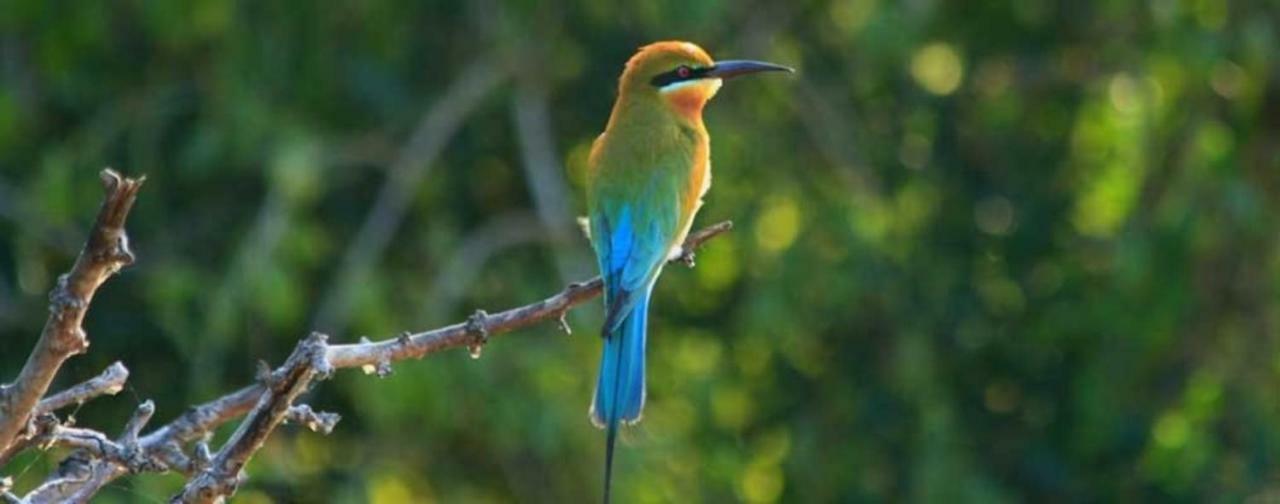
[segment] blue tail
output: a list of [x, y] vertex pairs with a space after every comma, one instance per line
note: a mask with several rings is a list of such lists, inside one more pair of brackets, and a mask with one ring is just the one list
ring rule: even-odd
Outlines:
[[645, 400], [645, 348], [648, 305], [651, 290], [646, 288], [631, 311], [612, 334], [606, 335], [599, 376], [591, 412], [593, 422], [607, 430], [604, 501], [609, 502], [613, 452], [619, 422], [632, 423], [639, 421]]

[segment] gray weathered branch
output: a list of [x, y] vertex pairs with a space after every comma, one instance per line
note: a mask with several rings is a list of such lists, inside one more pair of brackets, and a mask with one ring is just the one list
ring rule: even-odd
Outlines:
[[315, 411], [308, 405], [302, 404], [290, 407], [285, 417], [285, 422], [301, 425], [312, 431], [327, 434], [331, 433], [333, 429], [341, 418], [338, 413]]
[[81, 324], [96, 290], [108, 277], [135, 260], [129, 248], [124, 224], [145, 178], [125, 178], [108, 168], [100, 174], [107, 194], [85, 245], [70, 272], [60, 277], [50, 296], [50, 314], [39, 339], [15, 381], [0, 388], [0, 453], [5, 453], [18, 441], [61, 366], [69, 357], [85, 351], [89, 343]]
[[118, 360], [96, 377], [49, 396], [39, 402], [32, 416], [49, 413], [68, 406], [81, 404], [102, 395], [114, 395], [122, 390], [130, 371]]
[[[566, 311], [601, 294], [602, 280], [598, 277], [584, 282], [571, 284], [559, 293], [538, 302], [492, 314], [478, 311], [465, 322], [418, 333], [406, 333], [382, 341], [332, 345], [318, 332], [303, 340], [281, 367], [261, 373], [259, 382], [188, 410], [173, 421], [145, 435], [137, 435], [150, 413], [143, 414], [149, 402], [140, 407], [120, 438], [113, 441], [100, 433], [56, 424], [56, 417], [49, 428], [51, 443], [78, 448], [45, 483], [26, 496], [27, 502], [83, 502], [116, 478], [133, 471], [177, 471], [192, 477], [181, 493], [173, 498], [173, 502], [218, 502], [232, 495], [243, 480], [242, 470], [279, 424], [286, 421], [301, 424], [314, 431], [329, 432], [340, 418], [335, 414], [314, 412], [309, 406], [292, 404], [316, 380], [328, 376], [334, 369], [359, 367], [370, 372], [389, 373], [392, 362], [420, 357], [450, 348], [464, 347], [476, 349], [487, 343], [489, 337], [551, 320], [562, 324]], [[674, 261], [692, 265], [693, 252], [707, 241], [731, 229], [733, 223], [725, 221], [690, 234]], [[236, 431], [216, 454], [210, 454], [205, 442], [214, 429], [241, 416], [246, 416]], [[195, 452], [187, 455], [182, 447], [197, 442]]]
[[[428, 354], [451, 348], [483, 345], [487, 337], [530, 326], [547, 320], [558, 319], [574, 306], [600, 295], [603, 281], [596, 277], [584, 282], [571, 284], [557, 294], [538, 302], [493, 314], [480, 312], [465, 322], [415, 334], [406, 333], [397, 338], [369, 343], [330, 345], [327, 354], [330, 365], [336, 368], [360, 367], [411, 358], [420, 358]], [[694, 251], [707, 241], [731, 229], [732, 222], [724, 221], [690, 234], [683, 247], [683, 252], [672, 261], [691, 263]]]
[[114, 395], [121, 390], [128, 376], [128, 370], [119, 362], [115, 362], [99, 375], [65, 390], [51, 395], [40, 401], [31, 416], [32, 421], [28, 423], [24, 435], [20, 437], [5, 450], [0, 450], [0, 464], [8, 460], [14, 455], [39, 442], [41, 419], [57, 410], [74, 404], [78, 405], [101, 395]]
[[[389, 372], [390, 362], [419, 357], [450, 348], [461, 347], [477, 348], [487, 343], [489, 336], [529, 326], [553, 318], [560, 319], [568, 309], [600, 294], [603, 282], [598, 276], [587, 282], [571, 284], [563, 291], [543, 301], [490, 315], [479, 310], [465, 322], [417, 334], [406, 333], [394, 338], [381, 341], [329, 346], [324, 335], [316, 332], [301, 342], [282, 367], [262, 377], [268, 384], [256, 387], [257, 398], [239, 392], [231, 394], [240, 402], [256, 401], [256, 405], [231, 438], [220, 451], [208, 468], [195, 477], [171, 502], [190, 503], [213, 503], [233, 494], [243, 480], [241, 470], [274, 430], [291, 413], [293, 400], [308, 388], [315, 378], [326, 376], [338, 368], [371, 367], [380, 373]], [[726, 221], [699, 231], [689, 237], [675, 261], [691, 263], [694, 250], [707, 240], [730, 229], [732, 224]], [[240, 410], [246, 405], [214, 401], [230, 410]], [[214, 424], [201, 430], [206, 431], [218, 424]], [[228, 418], [215, 415], [213, 419]]]
[[36, 438], [40, 446], [61, 446], [75, 449], [43, 483], [25, 496], [23, 502], [32, 504], [74, 502], [88, 502], [102, 486], [124, 473], [153, 472], [164, 472], [187, 463], [168, 455], [155, 457], [141, 449], [138, 443], [138, 434], [154, 414], [155, 408], [153, 401], [146, 401], [138, 406], [118, 438], [113, 440], [99, 431], [62, 424], [51, 414], [44, 415], [36, 422], [40, 427]]
[[329, 375], [332, 371], [326, 359], [326, 336], [314, 332], [310, 337], [303, 340], [279, 370], [262, 378], [268, 382], [255, 407], [207, 467], [188, 482], [182, 492], [173, 498], [172, 502], [204, 504], [218, 502], [233, 494], [243, 480], [242, 469], [280, 423], [284, 421], [291, 409], [293, 401], [310, 387], [314, 378]]

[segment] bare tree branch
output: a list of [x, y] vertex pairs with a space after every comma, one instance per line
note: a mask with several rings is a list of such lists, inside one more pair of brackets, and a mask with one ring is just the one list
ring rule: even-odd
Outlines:
[[0, 463], [6, 462], [14, 455], [41, 441], [41, 418], [57, 419], [47, 414], [73, 404], [81, 404], [100, 395], [114, 395], [121, 390], [128, 376], [128, 371], [119, 361], [111, 365], [98, 376], [41, 400], [31, 416], [34, 421], [29, 423], [26, 435], [19, 438], [6, 449], [0, 451]]
[[[331, 345], [318, 332], [303, 340], [280, 368], [262, 373], [259, 382], [188, 410], [170, 423], [140, 437], [136, 435], [151, 413], [137, 413], [116, 442], [94, 431], [53, 424], [48, 428], [50, 443], [79, 448], [46, 482], [26, 496], [27, 502], [84, 501], [114, 479], [131, 472], [172, 470], [194, 476], [173, 502], [217, 502], [232, 495], [243, 480], [242, 469], [281, 422], [299, 423], [314, 431], [329, 433], [340, 418], [335, 414], [314, 412], [309, 406], [292, 404], [314, 381], [328, 376], [334, 369], [358, 367], [389, 371], [391, 362], [414, 358], [456, 347], [480, 348], [490, 337], [550, 320], [562, 321], [566, 311], [601, 294], [603, 281], [598, 276], [585, 282], [571, 284], [562, 291], [543, 300], [490, 315], [481, 310], [464, 322], [415, 334], [407, 332], [383, 341]], [[694, 251], [709, 240], [733, 228], [727, 220], [692, 233], [672, 261], [692, 265]], [[209, 454], [205, 440], [215, 428], [243, 415], [247, 415], [233, 435], [214, 456]], [[195, 453], [188, 456], [180, 447], [197, 441]]]
[[181, 493], [173, 498], [171, 502], [201, 504], [219, 502], [234, 493], [244, 478], [241, 471], [278, 425], [284, 421], [291, 408], [292, 402], [302, 393], [308, 389], [313, 379], [330, 374], [332, 370], [326, 359], [326, 335], [313, 333], [300, 343], [281, 369], [267, 377], [268, 384], [253, 410], [219, 452], [211, 464], [188, 483]]
[[342, 418], [338, 413], [314, 411], [309, 405], [302, 404], [290, 407], [285, 418], [285, 422], [302, 425], [314, 432], [325, 434], [330, 434], [337, 423]]
[[[560, 292], [541, 301], [490, 315], [479, 312], [468, 321], [429, 331], [413, 334], [406, 333], [397, 338], [369, 343], [330, 345], [327, 354], [330, 365], [335, 369], [371, 365], [376, 366], [380, 363], [421, 357], [444, 349], [482, 345], [488, 337], [526, 327], [551, 319], [557, 319], [574, 306], [600, 295], [603, 281], [596, 277], [584, 282], [571, 284]], [[733, 223], [724, 221], [690, 234], [683, 246], [683, 252], [672, 261], [690, 263], [695, 250], [707, 241], [731, 229]]]
[[152, 472], [165, 472], [176, 466], [189, 465], [179, 453], [176, 458], [170, 454], [151, 455], [142, 450], [138, 442], [138, 434], [154, 414], [154, 403], [148, 400], [139, 405], [118, 438], [113, 440], [99, 431], [60, 424], [53, 415], [44, 415], [38, 422], [41, 432], [38, 436], [41, 445], [46, 447], [56, 445], [75, 449], [43, 483], [24, 497], [21, 502], [33, 504], [46, 503], [87, 502], [107, 483], [125, 473]]
[[107, 193], [87, 242], [70, 272], [61, 277], [50, 295], [50, 315], [39, 339], [15, 382], [0, 388], [0, 452], [7, 451], [19, 436], [65, 360], [88, 349], [88, 341], [81, 324], [96, 290], [108, 277], [135, 260], [129, 248], [124, 224], [145, 178], [124, 178], [114, 171], [107, 168], [100, 174]]
[[0, 477], [0, 500], [6, 504], [21, 504], [21, 499], [11, 492], [13, 481], [11, 477]]
[[91, 379], [49, 396], [39, 402], [33, 414], [35, 416], [55, 411], [68, 406], [81, 404], [102, 395], [114, 395], [122, 390], [130, 372], [121, 362], [117, 361], [104, 370], [101, 374]]
[[[241, 470], [274, 430], [290, 413], [293, 400], [310, 386], [313, 379], [329, 375], [334, 369], [373, 366], [377, 369], [387, 369], [392, 361], [417, 358], [449, 348], [466, 346], [474, 349], [487, 343], [489, 336], [529, 326], [548, 319], [562, 317], [567, 310], [602, 293], [602, 280], [598, 277], [586, 282], [571, 284], [563, 291], [540, 302], [489, 315], [480, 310], [465, 322], [416, 334], [403, 334], [396, 338], [375, 342], [328, 346], [325, 335], [316, 333], [301, 342], [283, 366], [265, 377], [268, 385], [260, 390], [253, 410], [218, 454], [209, 468], [190, 481], [181, 493], [173, 498], [171, 502], [190, 503], [211, 503], [233, 494], [243, 479]], [[707, 240], [730, 229], [732, 225], [726, 221], [691, 234], [676, 260], [691, 264], [693, 251]]]

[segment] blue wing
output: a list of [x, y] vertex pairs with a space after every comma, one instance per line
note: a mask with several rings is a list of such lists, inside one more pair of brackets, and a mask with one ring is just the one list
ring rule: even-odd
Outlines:
[[592, 234], [605, 287], [606, 316], [602, 334], [605, 344], [592, 412], [593, 422], [605, 427], [619, 420], [633, 422], [639, 418], [644, 398], [644, 358], [648, 301], [652, 288], [669, 252], [669, 228], [661, 217], [633, 211], [630, 205], [622, 204], [615, 207], [613, 212], [602, 212], [592, 218]]
[[652, 286], [665, 261], [670, 248], [671, 224], [673, 220], [632, 210], [633, 205], [622, 204], [611, 210], [592, 217], [591, 223], [598, 264], [605, 284], [606, 319], [603, 335], [606, 339], [618, 329], [624, 317], [631, 312], [638, 301], [637, 294]]

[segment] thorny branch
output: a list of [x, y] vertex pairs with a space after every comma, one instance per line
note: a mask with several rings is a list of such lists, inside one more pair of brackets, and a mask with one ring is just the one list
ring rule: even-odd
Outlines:
[[[109, 169], [103, 173], [109, 193], [88, 245], [73, 269], [54, 290], [54, 313], [30, 360], [44, 362], [36, 353], [53, 351], [57, 362], [37, 392], [20, 375], [21, 393], [14, 386], [3, 389], [6, 421], [11, 419], [10, 411], [26, 411], [7, 443], [18, 450], [0, 450], [0, 463], [22, 448], [60, 446], [74, 450], [43, 483], [20, 498], [11, 492], [12, 480], [0, 477], [0, 500], [8, 502], [87, 502], [104, 486], [123, 475], [140, 472], [178, 472], [189, 477], [187, 485], [171, 501], [185, 503], [220, 502], [233, 494], [244, 479], [243, 468], [282, 422], [292, 422], [328, 434], [341, 417], [333, 413], [318, 412], [304, 404], [294, 404], [299, 395], [337, 369], [358, 367], [382, 377], [391, 372], [391, 362], [420, 357], [450, 348], [465, 347], [476, 353], [491, 337], [550, 320], [565, 328], [564, 315], [568, 310], [601, 294], [602, 284], [600, 277], [571, 285], [544, 300], [492, 314], [478, 310], [464, 322], [419, 333], [406, 332], [387, 340], [331, 345], [323, 334], [315, 333], [301, 341], [283, 365], [273, 370], [264, 369], [256, 383], [192, 408], [164, 426], [142, 435], [155, 409], [151, 400], [140, 405], [117, 438], [61, 420], [53, 413], [57, 409], [120, 390], [129, 372], [117, 362], [97, 377], [40, 400], [62, 360], [85, 349], [87, 342], [79, 325], [94, 290], [107, 276], [134, 260], [123, 234], [123, 220], [142, 180], [123, 179]], [[725, 221], [692, 233], [672, 261], [691, 265], [694, 251], [707, 241], [731, 229], [732, 223]], [[216, 453], [211, 453], [207, 441], [214, 429], [241, 416], [245, 417], [234, 434]], [[30, 404], [21, 410], [9, 406]], [[20, 434], [21, 444], [12, 442]], [[127, 199], [120, 194], [127, 187]]]

